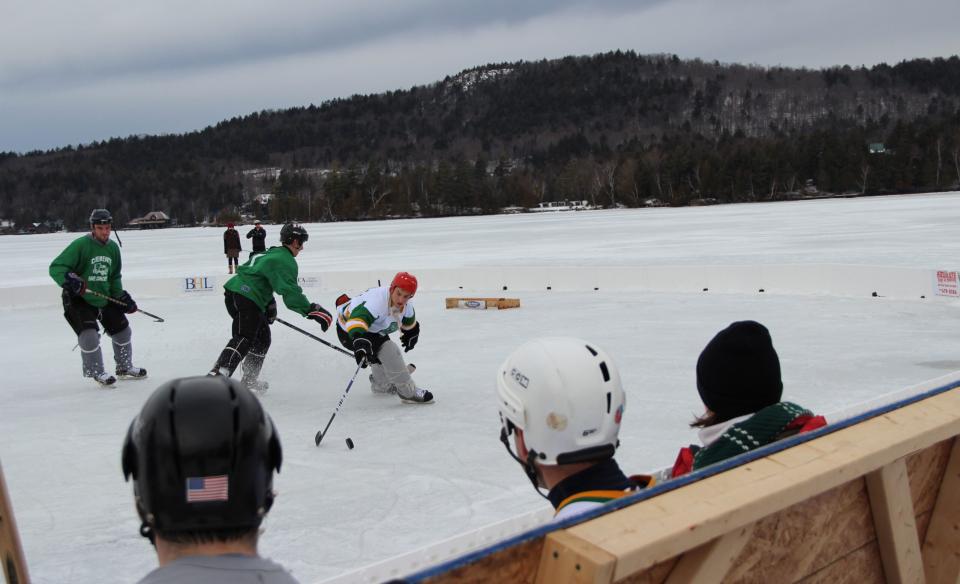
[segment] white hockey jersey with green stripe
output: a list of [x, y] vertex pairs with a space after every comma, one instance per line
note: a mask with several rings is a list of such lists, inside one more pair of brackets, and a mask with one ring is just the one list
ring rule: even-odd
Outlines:
[[351, 338], [366, 332], [384, 335], [388, 335], [400, 329], [408, 329], [416, 323], [415, 311], [412, 298], [407, 301], [405, 308], [401, 311], [396, 308], [390, 310], [390, 293], [389, 286], [384, 286], [369, 289], [338, 307], [338, 326], [345, 330]]

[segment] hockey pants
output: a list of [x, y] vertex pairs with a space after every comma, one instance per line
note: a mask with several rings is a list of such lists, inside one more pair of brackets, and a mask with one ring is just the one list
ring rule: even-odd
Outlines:
[[266, 316], [252, 300], [230, 291], [225, 291], [225, 306], [232, 319], [232, 337], [223, 350], [214, 368], [226, 370], [224, 374], [232, 375], [241, 362], [243, 363], [243, 380], [248, 381], [255, 381], [258, 377], [271, 343], [271, 333]]
[[73, 297], [64, 291], [63, 296], [64, 316], [77, 335], [82, 361], [82, 374], [90, 378], [104, 372], [98, 321], [111, 338], [115, 362], [118, 369], [127, 369], [132, 367], [132, 332], [124, 313], [117, 305], [109, 304], [102, 308], [92, 306], [82, 299]]

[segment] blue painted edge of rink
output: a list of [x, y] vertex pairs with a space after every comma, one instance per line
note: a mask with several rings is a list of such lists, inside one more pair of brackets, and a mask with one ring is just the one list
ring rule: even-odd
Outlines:
[[[806, 433], [793, 436], [714, 464], [683, 476], [610, 502], [594, 509], [563, 520], [538, 527], [496, 543], [402, 578], [406, 582], [420, 582], [467, 565], [502, 550], [603, 515], [723, 472], [744, 464], [854, 425], [864, 421], [956, 388], [960, 386], [960, 377], [946, 384], [890, 403]], [[518, 474], [518, 481], [523, 475]]]

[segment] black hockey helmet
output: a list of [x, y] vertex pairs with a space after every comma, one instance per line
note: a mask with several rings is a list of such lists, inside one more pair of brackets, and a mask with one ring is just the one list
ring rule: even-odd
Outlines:
[[140, 533], [154, 542], [154, 532], [167, 533], [257, 528], [273, 503], [273, 471], [279, 471], [282, 460], [281, 444], [271, 419], [254, 395], [237, 381], [221, 376], [202, 376], [176, 379], [162, 385], [151, 395], [129, 427], [122, 453], [122, 467], [126, 480], [133, 479], [136, 506], [142, 522]]
[[305, 244], [309, 237], [307, 231], [302, 225], [295, 223], [287, 223], [282, 228], [280, 234], [280, 240], [282, 245], [289, 245], [295, 240], [300, 240], [301, 245]]
[[112, 217], [110, 213], [107, 209], [101, 208], [92, 210], [89, 220], [90, 225], [101, 224], [112, 224]]

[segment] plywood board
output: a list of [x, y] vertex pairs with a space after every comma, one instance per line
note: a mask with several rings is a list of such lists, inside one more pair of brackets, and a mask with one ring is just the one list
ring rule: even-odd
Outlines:
[[805, 578], [797, 582], [797, 584], [886, 584], [879, 549], [875, 540], [847, 555]]
[[946, 582], [955, 583], [960, 582], [960, 438], [954, 438], [950, 455], [925, 537], [923, 548], [923, 564], [928, 582]]
[[485, 556], [469, 564], [424, 580], [431, 584], [453, 583], [462, 584], [487, 584], [491, 582], [508, 582], [520, 584], [531, 584], [535, 582], [538, 565], [545, 539], [541, 537], [512, 546], [490, 555]]
[[857, 479], [797, 504], [759, 521], [756, 525], [753, 536], [737, 559], [725, 582], [735, 583], [784, 581], [788, 573], [791, 581], [806, 577], [875, 540], [869, 502], [863, 480]]

